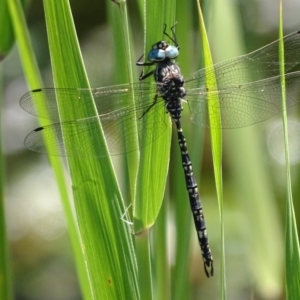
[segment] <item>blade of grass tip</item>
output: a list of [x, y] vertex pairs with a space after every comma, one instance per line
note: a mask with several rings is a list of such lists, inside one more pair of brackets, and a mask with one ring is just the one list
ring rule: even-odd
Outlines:
[[[150, 145], [141, 149], [136, 195], [136, 199], [134, 211], [135, 223], [135, 232], [141, 232], [150, 228], [153, 224], [158, 214], [163, 198], [167, 174], [169, 158], [170, 140], [170, 130], [153, 142], [152, 142], [152, 132], [149, 128], [155, 128], [156, 120], [162, 116], [163, 112], [157, 115], [147, 116], [147, 123], [144, 127], [141, 143]], [[163, 18], [162, 11], [164, 10], [161, 6], [161, 1], [146, 1], [145, 16], [146, 23], [145, 24], [145, 53], [144, 58], [146, 61], [147, 53], [151, 48], [153, 43], [161, 39], [163, 27]], [[153, 104], [154, 98], [149, 98], [149, 105]], [[146, 79], [153, 82], [153, 78], [152, 76]], [[170, 125], [166, 117], [166, 126]], [[149, 71], [149, 68], [146, 68], [145, 72]], [[161, 31], [157, 29], [161, 27]]]
[[[125, 210], [119, 189], [107, 150], [105, 151], [106, 146], [100, 123], [98, 127], [93, 126], [84, 134], [77, 136], [75, 131], [71, 143], [65, 144], [67, 151], [72, 151], [73, 147], [87, 146], [92, 156], [80, 160], [69, 156], [68, 161], [72, 180], [75, 205], [88, 273], [92, 292], [95, 299], [138, 299], [138, 293], [136, 275], [136, 266], [129, 227], [122, 219]], [[44, 2], [51, 58], [55, 85], [59, 87], [73, 87], [88, 88], [89, 84], [83, 64], [69, 5], [68, 1], [60, 1], [50, 0]], [[80, 109], [69, 104], [60, 104], [58, 96], [58, 103], [62, 118], [73, 120], [79, 117], [97, 115], [91, 95], [84, 99], [80, 98], [85, 105]], [[100, 152], [105, 157], [96, 159]], [[96, 135], [98, 139], [92, 138]]]
[[[207, 107], [209, 116], [211, 140], [213, 161], [217, 195], [218, 199], [220, 215], [221, 225], [221, 295], [221, 299], [226, 299], [226, 289], [225, 266], [225, 255], [224, 232], [223, 205], [223, 196], [222, 173], [222, 145], [221, 116], [220, 112], [217, 108], [219, 107], [219, 101], [217, 93], [211, 93], [208, 97], [208, 107]], [[207, 71], [206, 76], [206, 87], [208, 91], [211, 90], [217, 91], [217, 83], [215, 75], [213, 70], [214, 68], [209, 45], [202, 13], [200, 5], [200, 0], [197, 1], [201, 35], [203, 45], [204, 61], [204, 65]]]
[[[81, 289], [87, 300], [91, 297], [88, 281], [88, 277], [86, 271], [85, 264], [80, 247], [80, 243], [77, 228], [72, 209], [70, 204], [71, 202], [68, 195], [66, 182], [65, 182], [63, 166], [61, 160], [55, 157], [48, 157], [53, 170], [58, 186], [66, 219], [68, 224], [68, 231], [69, 233], [76, 264], [77, 272]], [[32, 90], [43, 86], [41, 78], [36, 61], [30, 40], [29, 34], [21, 5], [19, 1], [10, 0], [8, 1], [10, 13], [13, 23], [15, 35], [19, 46], [21, 59], [28, 84]], [[41, 125], [45, 124], [45, 120], [41, 119], [40, 120]]]
[[280, 72], [281, 78], [282, 100], [282, 114], [284, 134], [285, 153], [286, 165], [287, 202], [286, 205], [286, 268], [286, 289], [287, 299], [298, 299], [300, 294], [300, 256], [298, 235], [293, 202], [290, 167], [289, 151], [288, 130], [286, 104], [286, 87], [285, 83], [284, 52], [283, 33], [282, 10], [282, 3], [280, 0], [279, 33], [280, 42], [279, 45], [279, 52]]
[[[141, 152], [136, 195], [136, 200], [134, 212], [136, 221], [135, 224], [135, 232], [141, 232], [150, 228], [153, 224], [158, 214], [162, 201], [164, 192], [168, 167], [170, 143], [170, 135], [168, 136], [164, 134], [158, 139], [151, 143], [152, 137], [152, 131], [147, 128], [155, 128], [156, 118], [162, 117], [160, 114], [148, 118], [148, 124], [151, 123], [150, 125], [145, 125], [141, 143], [145, 144], [149, 144], [149, 146], [143, 148]], [[152, 48], [153, 43], [161, 39], [163, 27], [163, 16], [164, 6], [157, 0], [153, 1], [146, 1], [145, 14], [145, 51], [144, 60], [146, 60], [148, 51]], [[152, 76], [146, 79], [153, 82], [153, 78]], [[151, 98], [149, 100], [149, 105], [155, 100]], [[145, 72], [148, 72], [150, 69], [146, 67]], [[166, 119], [167, 126], [169, 124], [167, 118]], [[161, 27], [161, 31], [157, 29]], [[165, 133], [170, 133], [170, 131]]]

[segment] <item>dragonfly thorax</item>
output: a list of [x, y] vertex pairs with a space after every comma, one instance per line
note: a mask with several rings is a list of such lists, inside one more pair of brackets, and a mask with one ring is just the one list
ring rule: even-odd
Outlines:
[[169, 59], [162, 62], [158, 63], [154, 73], [155, 80], [158, 84], [158, 92], [166, 102], [173, 101], [180, 98], [181, 100], [186, 95], [186, 91], [184, 87], [184, 80], [180, 69], [173, 61]]

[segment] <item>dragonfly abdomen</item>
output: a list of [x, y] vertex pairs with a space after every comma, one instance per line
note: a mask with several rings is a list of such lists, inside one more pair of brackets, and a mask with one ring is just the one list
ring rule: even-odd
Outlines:
[[208, 237], [206, 227], [202, 206], [198, 190], [198, 186], [193, 173], [193, 169], [191, 161], [188, 152], [185, 138], [181, 127], [180, 118], [173, 119], [176, 125], [177, 130], [178, 142], [180, 147], [181, 153], [182, 163], [189, 199], [190, 205], [192, 212], [193, 217], [199, 243], [201, 250], [202, 255], [204, 262], [204, 269], [207, 277], [213, 276], [213, 259], [209, 245]]

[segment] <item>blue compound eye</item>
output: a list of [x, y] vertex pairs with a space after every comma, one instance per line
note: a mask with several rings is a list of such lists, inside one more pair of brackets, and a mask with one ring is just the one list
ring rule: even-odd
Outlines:
[[165, 55], [166, 57], [171, 59], [176, 58], [179, 54], [178, 48], [174, 46], [171, 45], [167, 47], [165, 51]]
[[148, 57], [149, 61], [153, 62], [154, 61], [161, 61], [165, 59], [166, 57], [166, 55], [165, 50], [158, 49], [154, 49], [149, 52]]

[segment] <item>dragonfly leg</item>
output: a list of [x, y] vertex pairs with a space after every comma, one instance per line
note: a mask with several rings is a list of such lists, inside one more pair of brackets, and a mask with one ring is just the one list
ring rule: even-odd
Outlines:
[[[155, 64], [154, 62], [141, 62], [141, 59], [144, 57], [144, 53], [138, 60], [136, 63], [137, 66], [151, 66]], [[141, 81], [152, 75], [154, 72], [154, 70], [150, 71], [149, 73], [145, 74], [144, 75], [144, 71], [142, 71], [139, 77], [140, 82]]]
[[153, 103], [145, 110], [141, 116], [140, 118], [139, 116], [139, 119], [143, 118], [144, 115], [150, 111], [153, 106], [157, 103], [158, 94], [156, 94], [154, 98]]
[[146, 74], [144, 74], [144, 71], [142, 71], [139, 77], [140, 82], [141, 81], [147, 78], [153, 74], [154, 72], [154, 70], [151, 71]]

